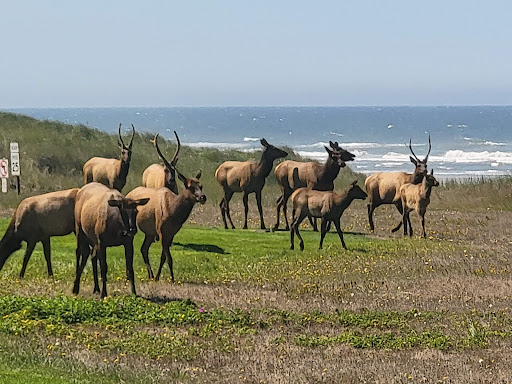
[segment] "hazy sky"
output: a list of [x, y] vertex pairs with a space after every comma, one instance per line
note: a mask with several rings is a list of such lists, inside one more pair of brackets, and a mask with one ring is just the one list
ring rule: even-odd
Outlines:
[[126, 1], [100, 0], [74, 1], [0, 0], [0, 108], [21, 107], [124, 106], [216, 106], [323, 105], [338, 106], [361, 105], [512, 105], [512, 1], [432, 0], [428, 1], [394, 0], [313, 1], [283, 0]]

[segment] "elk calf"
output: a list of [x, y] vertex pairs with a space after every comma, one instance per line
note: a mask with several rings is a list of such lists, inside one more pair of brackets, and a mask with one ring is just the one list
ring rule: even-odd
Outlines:
[[[173, 264], [170, 248], [174, 237], [181, 228], [188, 218], [194, 205], [199, 202], [203, 205], [206, 201], [206, 197], [202, 190], [202, 187], [199, 181], [200, 173], [194, 178], [189, 179], [182, 175], [179, 171], [175, 170], [179, 178], [184, 185], [184, 189], [177, 195], [172, 192], [167, 188], [161, 188], [157, 189], [142, 187], [138, 187], [127, 194], [127, 198], [135, 199], [150, 198], [149, 203], [140, 209], [140, 213], [137, 217], [137, 224], [140, 230], [145, 234], [145, 238], [141, 248], [141, 252], [148, 271], [148, 277], [159, 280], [162, 269], [166, 259], [169, 266], [172, 281], [174, 281]], [[151, 244], [159, 239], [161, 243], [161, 255], [159, 269], [155, 278], [153, 274], [148, 255]]]
[[304, 218], [309, 215], [316, 218], [321, 218], [321, 235], [319, 249], [322, 249], [323, 242], [327, 229], [328, 222], [334, 222], [336, 229], [341, 241], [343, 248], [347, 249], [346, 245], [343, 238], [343, 233], [341, 229], [340, 222], [341, 217], [346, 208], [351, 204], [354, 199], [359, 199], [363, 200], [368, 196], [357, 184], [357, 180], [351, 184], [351, 186], [341, 193], [330, 191], [319, 191], [306, 188], [299, 188], [291, 196], [293, 207], [293, 218], [290, 231], [290, 240], [291, 242], [290, 249], [294, 249], [294, 235], [296, 234], [300, 241], [300, 249], [304, 251], [304, 242], [299, 232], [299, 227]]
[[0, 271], [9, 256], [17, 250], [21, 248], [21, 242], [25, 241], [27, 246], [20, 275], [20, 279], [24, 277], [27, 265], [35, 246], [37, 242], [41, 242], [43, 246], [43, 250], [47, 265], [47, 271], [49, 276], [53, 276], [51, 260], [51, 254], [50, 237], [55, 236], [63, 236], [69, 234], [75, 230], [74, 212], [75, 200], [76, 195], [79, 189], [76, 188], [67, 190], [55, 192], [29, 197], [25, 199], [19, 204], [7, 229], [0, 243]]
[[77, 237], [77, 247], [76, 254], [77, 260], [76, 273], [73, 291], [74, 295], [79, 293], [80, 279], [92, 247], [92, 258], [94, 282], [94, 293], [99, 292], [99, 286], [97, 272], [97, 262], [99, 258], [103, 286], [101, 292], [102, 299], [108, 295], [106, 286], [107, 276], [106, 247], [124, 245], [126, 266], [126, 274], [131, 284], [132, 294], [136, 294], [134, 279], [133, 262], [133, 238], [137, 231], [136, 221], [137, 207], [147, 204], [149, 199], [132, 200], [123, 196], [119, 191], [111, 189], [101, 184], [93, 182], [83, 187], [77, 192], [75, 207], [75, 229]]
[[158, 164], [152, 164], [143, 172], [142, 183], [142, 187], [155, 188], [160, 188], [165, 187], [171, 190], [173, 193], [178, 194], [178, 187], [176, 182], [175, 169], [178, 159], [178, 155], [180, 148], [180, 141], [176, 131], [174, 131], [177, 141], [177, 148], [172, 160], [169, 163], [162, 153], [158, 145], [158, 133], [152, 142], [155, 146], [156, 150], [164, 165]]
[[130, 142], [128, 146], [125, 145], [121, 135], [121, 124], [119, 125], [118, 140], [118, 144], [121, 150], [120, 159], [110, 159], [98, 157], [94, 157], [88, 160], [83, 166], [84, 180], [84, 185], [93, 182], [98, 182], [110, 188], [121, 191], [125, 184], [130, 165], [132, 151], [132, 147], [135, 129], [132, 123], [132, 134]]
[[229, 202], [235, 192], [243, 192], [244, 215], [244, 223], [243, 228], [247, 230], [248, 195], [255, 192], [257, 205], [260, 217], [260, 228], [265, 229], [261, 199], [261, 193], [264, 186], [266, 178], [272, 169], [274, 160], [288, 155], [286, 152], [270, 144], [263, 138], [260, 142], [265, 148], [263, 152], [259, 163], [252, 161], [238, 162], [240, 161], [226, 161], [219, 166], [215, 173], [216, 178], [223, 190], [224, 196], [220, 203], [221, 214], [224, 224], [225, 229], [228, 229], [226, 217], [229, 221], [233, 230], [235, 227], [230, 216]]
[[414, 210], [420, 217], [422, 226], [421, 233], [421, 237], [426, 238], [425, 225], [425, 215], [427, 207], [430, 202], [430, 198], [432, 187], [440, 185], [433, 175], [433, 169], [431, 173], [426, 175], [421, 183], [416, 185], [411, 183], [403, 185], [400, 189], [400, 193], [403, 209], [403, 216], [404, 236], [407, 235], [407, 225], [409, 229], [409, 236], [413, 236], [413, 232], [410, 219], [410, 212]]

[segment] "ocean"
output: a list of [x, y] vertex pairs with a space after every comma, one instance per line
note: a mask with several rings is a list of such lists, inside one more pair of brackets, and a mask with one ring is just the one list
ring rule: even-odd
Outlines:
[[432, 146], [428, 164], [438, 178], [451, 179], [508, 176], [512, 175], [512, 106], [442, 106], [437, 107], [181, 107], [159, 108], [71, 108], [11, 109], [6, 110], [42, 119], [55, 120], [72, 124], [82, 124], [111, 133], [116, 132], [120, 122], [128, 132], [131, 122], [139, 132], [159, 133], [163, 137], [174, 140], [173, 130], [177, 131], [182, 143], [193, 147], [227, 148], [248, 151], [258, 150], [260, 146], [259, 139], [263, 137], [276, 146], [288, 146], [302, 156], [322, 161], [327, 157], [324, 147], [330, 141], [338, 141], [342, 147], [357, 155], [355, 161], [348, 165], [356, 171], [367, 174], [382, 171], [413, 171], [409, 158], [410, 153], [405, 144], [412, 140], [413, 150], [421, 160], [428, 150], [428, 137], [431, 136]]

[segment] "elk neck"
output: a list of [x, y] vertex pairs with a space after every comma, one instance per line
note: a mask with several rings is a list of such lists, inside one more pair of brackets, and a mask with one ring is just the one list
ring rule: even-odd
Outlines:
[[127, 177], [130, 165], [131, 156], [129, 156], [127, 161], [123, 161], [122, 159], [119, 159], [119, 163], [118, 168], [119, 166], [119, 173], [118, 171], [119, 177], [119, 178], [123, 178], [126, 179], [126, 177]]
[[264, 151], [262, 154], [260, 161], [256, 169], [255, 176], [261, 176], [265, 178], [269, 175], [273, 167], [273, 161], [274, 159], [269, 158], [268, 154]]
[[340, 170], [340, 166], [329, 156], [321, 169], [318, 179], [319, 183], [332, 182], [335, 180], [338, 175]]
[[174, 207], [173, 218], [183, 224], [188, 218], [193, 208], [196, 203], [195, 197], [192, 192], [187, 189], [183, 189], [180, 194], [177, 195], [177, 199], [173, 203]]

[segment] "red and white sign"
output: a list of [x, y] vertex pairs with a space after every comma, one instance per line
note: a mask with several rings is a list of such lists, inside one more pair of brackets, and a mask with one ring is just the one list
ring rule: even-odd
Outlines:
[[8, 159], [2, 158], [4, 159], [0, 159], [0, 178], [7, 178], [9, 174]]

